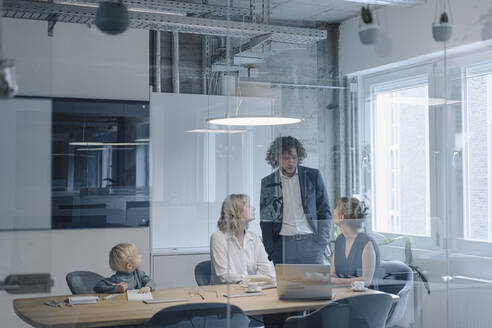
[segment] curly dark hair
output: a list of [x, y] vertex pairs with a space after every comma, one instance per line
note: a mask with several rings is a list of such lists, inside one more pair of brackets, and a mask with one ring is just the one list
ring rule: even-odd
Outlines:
[[275, 169], [281, 164], [279, 162], [282, 154], [286, 153], [290, 153], [291, 149], [294, 148], [296, 149], [299, 165], [307, 156], [306, 151], [302, 143], [297, 139], [291, 136], [286, 136], [282, 137], [277, 137], [272, 143], [267, 151], [265, 160]]

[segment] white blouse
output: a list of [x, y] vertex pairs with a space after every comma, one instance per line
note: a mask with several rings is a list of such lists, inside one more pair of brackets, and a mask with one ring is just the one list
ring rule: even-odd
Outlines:
[[[244, 247], [241, 247], [237, 238], [232, 234], [227, 234], [221, 231], [216, 231], [211, 235], [210, 249], [212, 268], [211, 284], [217, 284], [229, 282], [234, 283], [241, 281], [248, 275], [261, 274], [266, 275], [274, 279], [275, 275], [273, 265], [268, 259], [263, 243], [256, 234], [246, 231], [244, 239]], [[230, 270], [228, 273], [228, 264], [227, 255], [229, 251], [229, 260]]]

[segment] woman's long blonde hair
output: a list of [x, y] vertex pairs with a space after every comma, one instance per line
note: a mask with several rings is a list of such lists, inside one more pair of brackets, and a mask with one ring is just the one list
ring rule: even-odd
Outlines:
[[241, 216], [243, 213], [244, 207], [249, 201], [249, 196], [242, 194], [232, 194], [227, 196], [222, 205], [221, 212], [217, 225], [220, 231], [225, 232], [227, 231], [227, 223], [229, 220], [229, 228], [232, 233], [235, 233], [239, 231], [241, 224]]

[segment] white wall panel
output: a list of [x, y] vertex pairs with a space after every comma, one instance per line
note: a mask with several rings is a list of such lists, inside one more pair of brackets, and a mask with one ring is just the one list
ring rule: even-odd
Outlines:
[[50, 229], [51, 223], [51, 100], [45, 99], [15, 99], [1, 102], [0, 137], [0, 152], [2, 156], [0, 163], [0, 230], [9, 229]]
[[15, 59], [20, 90], [19, 95], [91, 98], [106, 99], [148, 100], [149, 92], [149, 40], [148, 31], [131, 29], [118, 36], [110, 36], [99, 31], [95, 26], [89, 27], [85, 25], [61, 23], [56, 24], [53, 37], [49, 37], [47, 33], [47, 22], [12, 19], [6, 18], [3, 23], [4, 29], [3, 35], [5, 40], [4, 49], [6, 57]]
[[[437, 0], [430, 0], [412, 7], [386, 6], [375, 11], [375, 17], [382, 30], [378, 41], [373, 45], [363, 45], [360, 41], [358, 35], [359, 17], [344, 21], [340, 26], [339, 53], [340, 73], [349, 74], [372, 69], [376, 67], [392, 64], [396, 62], [423, 57], [433, 53], [442, 54], [443, 48], [443, 43], [434, 41], [432, 37], [432, 24], [435, 19], [435, 4]], [[492, 38], [492, 24], [488, 16], [492, 9], [492, 3], [488, 0], [450, 0], [454, 21], [453, 34], [447, 45], [448, 49], [478, 43]]]
[[210, 255], [207, 253], [199, 253], [195, 254], [165, 255], [153, 255], [153, 278], [156, 282], [158, 288], [169, 288], [188, 287], [192, 287], [197, 285], [195, 280], [194, 269], [197, 264], [203, 261], [210, 260]]
[[[261, 178], [271, 173], [271, 169], [265, 161], [265, 153], [272, 139], [272, 127], [245, 128], [241, 127], [231, 129], [242, 129], [244, 133], [191, 133], [190, 130], [211, 128], [206, 122], [207, 118], [223, 116], [229, 113], [234, 116], [239, 108], [239, 115], [270, 114], [274, 108], [273, 99], [269, 98], [210, 96], [182, 94], [163, 94], [151, 95], [151, 156], [152, 160], [151, 213], [152, 249], [179, 248], [208, 248], [210, 234], [217, 230], [216, 224], [223, 199], [230, 193], [244, 193], [250, 196], [259, 216], [259, 198]], [[258, 219], [250, 224], [250, 230], [260, 234]]]

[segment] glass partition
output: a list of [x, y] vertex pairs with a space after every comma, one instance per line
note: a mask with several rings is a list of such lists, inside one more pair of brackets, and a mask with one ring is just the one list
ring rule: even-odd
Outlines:
[[[312, 3], [293, 1], [20, 1], [4, 0], [0, 28], [0, 64], [9, 62], [9, 70], [0, 69], [0, 169], [0, 247], [4, 260], [0, 265], [0, 315], [8, 327], [40, 326], [91, 327], [144, 325], [149, 327], [192, 316], [194, 324], [218, 327], [366, 327], [487, 327], [492, 318], [487, 306], [492, 283], [491, 154], [492, 53], [490, 49], [490, 5], [487, 0], [460, 1], [345, 1]], [[12, 88], [1, 89], [11, 81], [13, 58], [19, 91], [11, 100]]]

